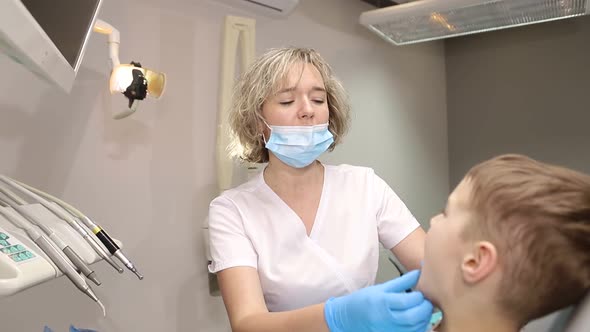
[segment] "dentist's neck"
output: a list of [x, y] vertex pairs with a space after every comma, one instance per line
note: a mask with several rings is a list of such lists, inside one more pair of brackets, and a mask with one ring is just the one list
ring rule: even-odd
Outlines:
[[285, 189], [289, 188], [293, 189], [302, 188], [309, 188], [309, 186], [314, 184], [323, 183], [324, 167], [318, 160], [303, 168], [295, 168], [285, 164], [271, 153], [269, 153], [269, 162], [264, 171], [264, 178], [266, 183], [273, 189], [281, 188]]

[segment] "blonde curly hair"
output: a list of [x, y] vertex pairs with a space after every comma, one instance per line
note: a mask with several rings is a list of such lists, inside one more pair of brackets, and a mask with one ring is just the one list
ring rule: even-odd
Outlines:
[[326, 90], [329, 113], [329, 123], [328, 128], [334, 137], [334, 143], [329, 147], [329, 151], [333, 150], [335, 146], [341, 142], [342, 138], [348, 130], [350, 121], [350, 107], [346, 93], [341, 83], [333, 76], [331, 67], [315, 50], [307, 48], [288, 47], [271, 49], [257, 59], [239, 79], [234, 89], [231, 107], [229, 111], [230, 141], [228, 148], [230, 156], [249, 162], [261, 163], [269, 161], [268, 151], [265, 147], [265, 143], [261, 134], [262, 106], [267, 99], [277, 93], [286, 78], [289, 71], [294, 64], [307, 63], [315, 66], [321, 75]]

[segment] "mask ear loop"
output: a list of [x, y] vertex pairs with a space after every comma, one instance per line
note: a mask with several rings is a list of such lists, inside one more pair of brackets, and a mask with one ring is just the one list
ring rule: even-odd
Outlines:
[[[262, 116], [260, 116], [260, 118], [265, 125], [266, 125], [268, 129], [272, 132], [272, 128], [271, 128]], [[263, 130], [261, 134], [261, 135], [263, 138], [264, 143], [267, 144], [267, 140], [266, 139]]]
[[262, 138], [263, 136], [263, 141], [265, 144], [266, 146], [267, 142], [267, 141], [265, 137], [263, 131], [261, 134]]

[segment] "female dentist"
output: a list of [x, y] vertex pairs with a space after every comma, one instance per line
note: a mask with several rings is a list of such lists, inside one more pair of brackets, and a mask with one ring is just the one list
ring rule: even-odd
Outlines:
[[404, 292], [416, 284], [420, 271], [413, 271], [397, 279], [373, 287], [378, 265], [379, 242], [389, 248], [407, 269], [418, 269], [423, 256], [424, 231], [394, 191], [369, 168], [344, 165], [337, 166], [325, 165], [316, 160], [325, 150], [331, 150], [341, 141], [349, 122], [349, 106], [343, 87], [332, 75], [331, 69], [318, 53], [311, 49], [284, 48], [270, 50], [255, 61], [237, 83], [230, 114], [233, 142], [230, 148], [233, 155], [250, 162], [269, 162], [263, 172], [249, 182], [225, 192], [211, 202], [209, 213], [210, 248], [213, 260], [208, 269], [217, 275], [222, 295], [233, 331], [248, 332], [306, 331], [358, 332], [371, 331], [404, 332], [422, 332], [427, 329], [433, 306], [418, 292]]

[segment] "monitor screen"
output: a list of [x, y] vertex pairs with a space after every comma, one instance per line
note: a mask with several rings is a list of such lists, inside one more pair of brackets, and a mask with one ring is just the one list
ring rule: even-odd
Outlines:
[[53, 0], [49, 1], [43, 0], [22, 0], [23, 4], [59, 50], [74, 70], [77, 71], [81, 61], [84, 47], [92, 28], [91, 26], [100, 4], [100, 0]]

